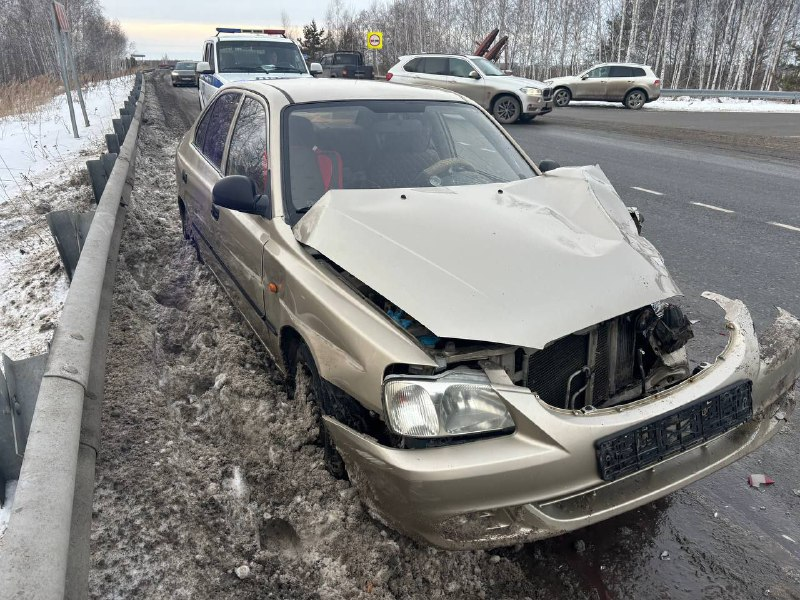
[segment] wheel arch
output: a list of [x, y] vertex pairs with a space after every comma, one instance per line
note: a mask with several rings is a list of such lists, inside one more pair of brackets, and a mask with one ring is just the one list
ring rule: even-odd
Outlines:
[[635, 86], [626, 91], [623, 100], [628, 97], [628, 95], [632, 93], [632, 92], [639, 91], [643, 93], [645, 98], [645, 102], [649, 102], [649, 95], [646, 89], [640, 86]]

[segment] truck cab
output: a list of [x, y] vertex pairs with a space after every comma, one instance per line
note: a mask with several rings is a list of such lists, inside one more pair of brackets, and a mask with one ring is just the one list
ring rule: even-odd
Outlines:
[[291, 78], [309, 78], [314, 73], [321, 73], [323, 68], [317, 63], [312, 63], [310, 73], [298, 44], [286, 36], [284, 29], [250, 29], [218, 27], [216, 36], [205, 40], [203, 47], [202, 61], [197, 64], [199, 96], [201, 109], [212, 98], [219, 88], [228, 83], [252, 80], [261, 80]]
[[365, 64], [364, 58], [362, 52], [354, 51], [340, 51], [323, 55], [321, 60], [322, 72], [323, 77], [339, 78], [374, 79], [373, 66]]

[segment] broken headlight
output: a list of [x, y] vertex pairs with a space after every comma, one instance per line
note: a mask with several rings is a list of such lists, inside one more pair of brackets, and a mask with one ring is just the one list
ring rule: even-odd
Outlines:
[[466, 372], [451, 372], [437, 377], [425, 378], [409, 378], [400, 376], [387, 379], [384, 386], [384, 403], [387, 422], [391, 430], [400, 435], [419, 438], [451, 437], [514, 429], [514, 423], [503, 401], [490, 385], [487, 378], [481, 374]]

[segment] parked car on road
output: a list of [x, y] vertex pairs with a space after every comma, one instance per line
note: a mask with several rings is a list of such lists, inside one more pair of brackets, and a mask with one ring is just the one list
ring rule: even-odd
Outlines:
[[198, 76], [196, 72], [197, 61], [180, 61], [176, 63], [171, 75], [172, 86], [187, 85], [196, 87], [198, 84]]
[[582, 100], [622, 102], [625, 107], [631, 109], [640, 109], [647, 103], [659, 99], [661, 91], [661, 81], [649, 66], [637, 64], [619, 63], [605, 63], [592, 67], [576, 76], [558, 77], [544, 82], [552, 87], [555, 105], [559, 107], [567, 106], [571, 100]]
[[705, 293], [724, 310], [730, 340], [716, 362], [691, 369], [686, 353], [693, 326], [672, 298], [680, 293], [657, 250], [638, 232], [639, 214], [625, 206], [599, 167], [538, 168], [503, 129], [472, 101], [447, 90], [359, 81], [293, 79], [231, 84], [216, 95], [181, 141], [176, 154], [177, 202], [183, 229], [286, 376], [291, 400], [318, 417], [319, 441], [329, 472], [349, 479], [372, 514], [405, 534], [445, 548], [497, 547], [562, 534], [639, 507], [714, 472], [761, 446], [783, 426], [775, 411], [788, 418], [794, 405], [787, 395], [800, 373], [800, 322], [784, 311], [760, 348], [746, 307], [739, 301]]
[[206, 40], [203, 47], [203, 60], [197, 64], [197, 71], [200, 76], [199, 85], [199, 99], [201, 109], [219, 89], [227, 83], [250, 80], [267, 80], [289, 78], [311, 78], [312, 73], [318, 74], [323, 71], [318, 62], [307, 66], [297, 42], [287, 37], [283, 29], [250, 29], [217, 27], [217, 35]]
[[364, 58], [362, 53], [357, 51], [340, 51], [334, 53], [326, 54], [321, 58], [322, 73], [322, 77], [339, 78], [362, 79], [373, 79], [373, 65], [364, 65]]
[[419, 86], [433, 86], [455, 91], [473, 100], [490, 112], [501, 123], [528, 122], [539, 116], [551, 112], [553, 108], [550, 87], [538, 81], [513, 76], [485, 58], [476, 56], [426, 54], [404, 56], [387, 72], [386, 79], [391, 82]]

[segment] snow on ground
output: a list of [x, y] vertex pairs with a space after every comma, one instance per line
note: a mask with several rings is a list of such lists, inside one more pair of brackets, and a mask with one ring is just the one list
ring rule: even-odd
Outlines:
[[132, 87], [132, 75], [91, 85], [85, 93], [91, 128], [79, 127], [81, 139], [74, 139], [69, 129], [69, 118], [65, 95], [61, 95], [42, 108], [31, 113], [0, 119], [0, 323], [0, 351], [17, 360], [46, 351], [69, 287], [45, 218], [46, 212], [63, 209], [86, 211], [93, 209], [93, 196], [85, 168], [85, 161], [99, 156], [104, 149], [104, 134], [113, 132], [112, 123]]
[[[655, 101], [646, 104], [643, 110], [698, 112], [746, 112], [769, 113], [800, 113], [800, 104], [793, 104], [789, 102], [762, 100], [748, 100], [732, 98], [707, 98], [703, 99], [686, 96], [678, 97], [662, 97]], [[588, 101], [575, 101], [570, 103], [571, 106], [615, 106], [624, 109], [621, 103], [598, 102]]]
[[103, 142], [105, 134], [113, 132], [112, 119], [119, 117], [119, 111], [132, 88], [132, 75], [92, 84], [83, 92], [90, 126], [85, 127], [76, 92], [72, 94], [80, 138], [75, 139], [72, 132], [66, 94], [61, 94], [42, 107], [30, 113], [0, 118], [0, 203], [14, 198], [21, 190], [32, 189], [46, 180], [53, 182], [68, 175], [76, 166], [83, 165], [85, 152]]
[[14, 496], [16, 489], [17, 482], [14, 480], [6, 483], [5, 488], [5, 501], [0, 504], [0, 538], [2, 538], [11, 515], [11, 507], [13, 503]]

